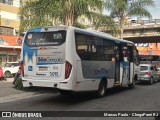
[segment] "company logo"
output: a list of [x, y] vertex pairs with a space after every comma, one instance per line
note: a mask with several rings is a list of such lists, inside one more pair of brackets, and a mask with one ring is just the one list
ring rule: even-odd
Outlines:
[[33, 71], [33, 67], [32, 66], [28, 66], [28, 71]]
[[39, 66], [39, 68], [49, 68], [46, 66]]
[[61, 58], [57, 58], [45, 57], [38, 57], [38, 63], [47, 63], [58, 62], [62, 62], [62, 59]]
[[21, 118], [32, 117], [42, 117], [42, 114], [38, 112], [36, 113], [37, 112], [32, 113], [34, 112], [21, 112], [23, 113], [19, 112], [2, 112], [2, 117], [10, 117], [17, 118], [15, 117], [19, 118], [17, 117]]
[[46, 74], [38, 73], [35, 74], [38, 76], [46, 76]]
[[11, 112], [2, 112], [2, 117], [11, 117]]
[[97, 75], [102, 74], [107, 74], [108, 72], [108, 70], [104, 68], [99, 69], [101, 70], [95, 70], [95, 74]]

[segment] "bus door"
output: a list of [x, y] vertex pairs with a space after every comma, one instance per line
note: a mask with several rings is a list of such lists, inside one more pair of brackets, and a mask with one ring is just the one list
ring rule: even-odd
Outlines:
[[131, 57], [130, 59], [131, 54], [131, 50], [129, 46], [127, 46], [123, 45], [121, 48], [121, 54], [120, 69], [120, 83], [123, 84], [128, 84], [128, 83], [130, 80], [130, 61]]
[[115, 61], [116, 59], [115, 64], [115, 83], [118, 84], [120, 83], [120, 68], [121, 54], [120, 56], [121, 50], [121, 46], [117, 44], [116, 47], [116, 51], [115, 49], [116, 53], [115, 51], [115, 59], [116, 57]]

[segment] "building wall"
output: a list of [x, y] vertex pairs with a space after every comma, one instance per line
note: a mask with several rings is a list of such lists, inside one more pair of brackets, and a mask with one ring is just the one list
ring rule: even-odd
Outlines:
[[20, 58], [21, 46], [23, 39], [23, 38], [18, 36], [4, 35], [1, 34], [0, 37], [0, 66], [4, 65], [6, 62], [15, 62], [19, 60]]
[[[20, 0], [2, 0], [2, 2], [0, 4], [0, 33], [3, 34], [11, 35], [15, 35], [15, 30], [18, 30], [19, 29], [20, 21], [18, 13], [19, 11]], [[12, 34], [9, 32], [5, 32], [8, 31], [9, 28], [11, 32], [12, 30]]]
[[21, 53], [20, 49], [10, 49], [12, 48], [8, 49], [4, 48], [0, 48], [0, 66], [2, 66], [7, 62], [15, 62], [19, 60], [20, 60], [20, 51]]

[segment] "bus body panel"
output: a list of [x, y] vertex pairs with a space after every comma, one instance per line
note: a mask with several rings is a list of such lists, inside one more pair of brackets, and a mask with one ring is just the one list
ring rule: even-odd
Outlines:
[[[22, 56], [23, 54], [24, 71], [24, 75], [22, 78], [24, 82], [24, 86], [37, 86], [50, 87], [54, 87], [55, 83], [57, 86], [55, 87], [60, 87], [59, 82], [64, 81], [65, 74], [65, 48], [66, 44], [64, 42], [63, 44], [58, 46], [50, 45], [42, 45], [41, 46], [40, 41], [33, 44], [39, 44], [37, 45], [30, 46], [26, 44], [26, 41], [24, 41], [23, 45]], [[31, 37], [36, 33], [41, 33], [45, 32], [45, 31], [42, 27], [41, 29], [36, 29], [30, 30], [28, 34], [24, 37], [28, 40], [33, 38]], [[49, 28], [47, 31], [48, 32], [56, 31], [56, 32], [60, 30], [65, 30], [65, 28]]]
[[[116, 83], [115, 78], [116, 80], [116, 61], [112, 61], [102, 60], [101, 61], [95, 60], [83, 60], [77, 52], [76, 40], [75, 32], [78, 28], [70, 27], [46, 27], [29, 30], [25, 37], [25, 40], [23, 44], [22, 54], [22, 58], [24, 63], [24, 76], [22, 76], [23, 84], [24, 87], [34, 86], [45, 87], [52, 87], [57, 88], [62, 90], [77, 91], [87, 91], [98, 90], [99, 84], [104, 77], [107, 81], [107, 88], [114, 87]], [[136, 73], [134, 68], [135, 64], [129, 61], [119, 61], [119, 75], [118, 73], [119, 79], [118, 79], [120, 87], [122, 85], [131, 84], [133, 80], [134, 74]], [[53, 32], [53, 33], [57, 39], [61, 38], [61, 31], [66, 31], [65, 41], [59, 45], [44, 45], [47, 44], [53, 44], [51, 43], [45, 43], [41, 42], [33, 43], [33, 45], [27, 45], [26, 40], [32, 39], [32, 34], [36, 33], [38, 35], [44, 34], [48, 34], [44, 32]], [[122, 44], [127, 46], [127, 43], [132, 44], [131, 42], [110, 37], [106, 37], [110, 41], [117, 45], [117, 44], [121, 45]], [[94, 32], [87, 32], [84, 30], [78, 29], [78, 32], [84, 34], [101, 37], [105, 39], [105, 34], [98, 34]], [[65, 76], [66, 70], [66, 62], [70, 63], [71, 69], [68, 77]], [[95, 46], [97, 45], [100, 43], [96, 43]], [[36, 38], [40, 41], [41, 39]]]
[[128, 84], [129, 80], [129, 73], [130, 69], [129, 66], [129, 62], [121, 62], [120, 65], [120, 77], [121, 75], [120, 79], [121, 77], [120, 82], [123, 86], [124, 85]]
[[[76, 90], [80, 91], [93, 90], [97, 90], [100, 82], [103, 78], [106, 78], [107, 80], [107, 88], [113, 87], [114, 86], [115, 70], [115, 62], [109, 61], [78, 61], [77, 78], [77, 82], [78, 84], [76, 86]], [[88, 86], [90, 87], [87, 87]]]
[[134, 73], [135, 75], [134, 70], [134, 63], [132, 61], [130, 64], [130, 78], [129, 83], [132, 83], [134, 78]]

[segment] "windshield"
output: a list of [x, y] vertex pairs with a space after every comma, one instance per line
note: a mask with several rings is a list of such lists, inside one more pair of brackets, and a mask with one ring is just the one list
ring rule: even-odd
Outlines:
[[56, 46], [63, 44], [65, 41], [66, 35], [66, 31], [64, 30], [59, 30], [61, 31], [46, 32], [28, 32], [25, 39], [26, 39], [25, 42], [27, 45], [32, 46], [47, 46], [45, 45], [49, 46], [47, 45]]
[[148, 70], [148, 66], [141, 66], [140, 69], [140, 71], [144, 71]]

